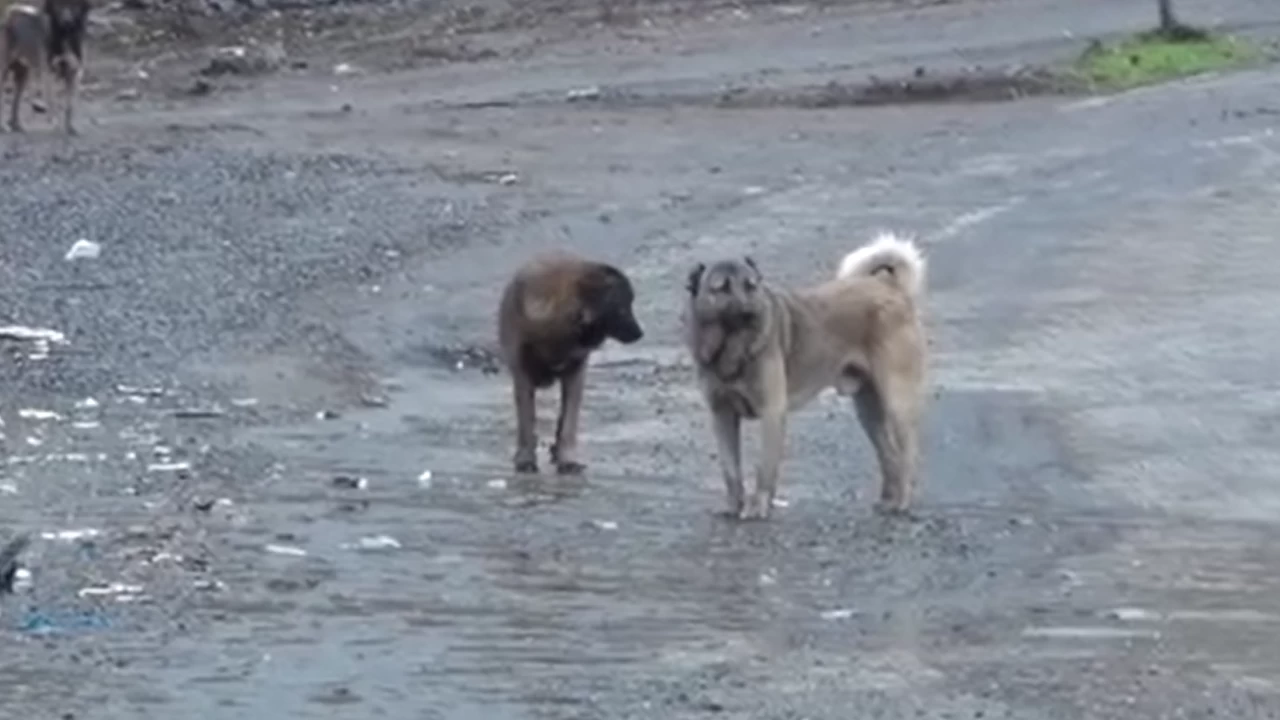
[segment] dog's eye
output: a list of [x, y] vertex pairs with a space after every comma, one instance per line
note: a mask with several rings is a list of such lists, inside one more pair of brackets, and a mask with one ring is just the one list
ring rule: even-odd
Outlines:
[[743, 287], [745, 291], [750, 292], [755, 291], [757, 287], [757, 283], [753, 280], [748, 278], [743, 280]]

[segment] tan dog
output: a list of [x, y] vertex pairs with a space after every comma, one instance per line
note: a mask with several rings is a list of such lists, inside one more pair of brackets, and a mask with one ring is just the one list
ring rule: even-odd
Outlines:
[[63, 128], [69, 134], [76, 134], [73, 116], [83, 65], [83, 41], [88, 22], [89, 4], [87, 0], [45, 0], [39, 7], [25, 4], [10, 5], [5, 13], [0, 38], [0, 91], [10, 75], [14, 79], [14, 89], [8, 125], [15, 133], [24, 130], [19, 116], [22, 97], [32, 73], [40, 74], [44, 101], [52, 97], [49, 84], [50, 72], [63, 84]]
[[564, 252], [539, 256], [518, 270], [506, 287], [499, 307], [499, 339], [504, 362], [512, 375], [517, 424], [517, 447], [513, 461], [516, 472], [536, 472], [535, 391], [560, 382], [561, 402], [551, 458], [560, 474], [580, 473], [585, 466], [577, 460], [577, 432], [589, 356], [610, 337], [627, 344], [636, 342], [644, 335], [631, 310], [635, 295], [628, 277], [614, 266], [589, 261]]
[[[730, 515], [744, 519], [766, 519], [771, 509], [784, 450], [786, 417], [829, 387], [852, 397], [860, 420], [875, 449], [882, 474], [881, 507], [898, 512], [908, 507], [917, 477], [926, 352], [924, 333], [917, 306], [923, 293], [925, 261], [914, 243], [887, 234], [845, 256], [834, 279], [808, 289], [789, 291], [767, 285], [752, 258], [697, 265], [688, 276], [689, 300], [685, 316], [686, 342], [694, 358], [700, 385], [712, 415]], [[762, 446], [755, 493], [745, 498], [741, 459], [740, 431], [742, 418], [761, 420]]]

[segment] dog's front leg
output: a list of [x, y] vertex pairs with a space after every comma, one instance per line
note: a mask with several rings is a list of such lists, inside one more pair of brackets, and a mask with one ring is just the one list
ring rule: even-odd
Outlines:
[[785, 369], [782, 358], [776, 355], [763, 360], [759, 384], [763, 402], [760, 412], [761, 452], [754, 493], [743, 509], [741, 519], [765, 519], [769, 516], [776, 491], [780, 467], [784, 454], [787, 411], [787, 393]]
[[20, 114], [21, 101], [29, 79], [30, 72], [28, 68], [22, 65], [17, 65], [10, 69], [14, 82], [11, 110], [9, 120], [9, 127], [13, 132], [22, 133], [23, 129]]
[[83, 58], [77, 54], [68, 55], [64, 68], [67, 74], [64, 112], [64, 131], [69, 135], [78, 135], [79, 132], [75, 125], [73, 116], [78, 97], [79, 86], [82, 78]]
[[717, 402], [711, 407], [721, 469], [727, 495], [727, 506], [724, 514], [737, 519], [742, 511], [744, 498], [744, 487], [741, 464], [741, 438], [740, 433], [741, 417], [737, 411], [727, 403]]
[[561, 378], [561, 402], [555, 441], [551, 449], [552, 459], [556, 466], [557, 472], [561, 474], [578, 474], [584, 470], [585, 466], [577, 460], [577, 445], [578, 425], [585, 383], [586, 367], [585, 362], [571, 374]]
[[43, 114], [48, 114], [51, 119], [53, 115], [54, 97], [51, 87], [52, 75], [56, 73], [56, 68], [51, 68], [47, 58], [41, 65], [40, 77], [41, 75], [40, 95], [39, 99], [31, 102], [32, 109], [37, 112]]
[[513, 371], [513, 391], [517, 423], [517, 446], [513, 460], [515, 471], [522, 473], [536, 473], [538, 469], [536, 459], [536, 420], [535, 387], [522, 369], [516, 367]]
[[63, 114], [63, 128], [65, 133], [69, 135], [77, 135], [79, 131], [75, 128], [73, 115], [75, 102], [77, 98], [78, 80], [78, 69], [71, 69], [69, 65], [65, 70], [68, 74], [68, 78], [64, 81]]

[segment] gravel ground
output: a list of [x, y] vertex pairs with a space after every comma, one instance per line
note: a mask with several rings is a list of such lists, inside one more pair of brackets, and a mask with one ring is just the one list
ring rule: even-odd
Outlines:
[[[16, 594], [0, 598], [0, 684], [10, 707], [33, 717], [196, 717], [695, 718], [865, 718], [1267, 718], [1280, 712], [1274, 466], [1273, 293], [1275, 77], [1270, 69], [1105, 97], [855, 108], [796, 107], [806, 88], [899, 71], [1053, 60], [1094, 34], [1130, 30], [1148, 11], [1115, 4], [1020, 0], [923, 8], [756, 6], [678, 20], [637, 3], [655, 22], [571, 31], [493, 28], [474, 43], [495, 56], [395, 65], [415, 44], [412, 25], [372, 43], [361, 72], [333, 74], [349, 46], [290, 45], [287, 67], [261, 76], [216, 77], [207, 95], [186, 97], [209, 50], [189, 43], [112, 54], [104, 39], [83, 137], [67, 141], [32, 121], [29, 135], [0, 137], [0, 324], [57, 330], [65, 343], [0, 338], [0, 529], [33, 535]], [[919, 233], [931, 256], [929, 319], [935, 361], [925, 484], [915, 516], [893, 521], [870, 512], [874, 465], [848, 408], [825, 397], [792, 421], [779, 513], [766, 525], [723, 522], [708, 427], [676, 334], [680, 282], [690, 262], [749, 250], [777, 283], [800, 284], [829, 274], [833, 260], [878, 226]], [[636, 279], [645, 343], [607, 349], [593, 365], [586, 395], [583, 478], [512, 477], [507, 379], [493, 366], [493, 311], [501, 283], [523, 257], [556, 246], [616, 261]], [[1280, 17], [1260, 2], [1187, 3], [1186, 14], [1265, 33]], [[707, 100], [743, 85], [778, 100], [727, 109]], [[595, 85], [642, 102], [566, 101], [567, 92]], [[209, 43], [268, 34], [270, 22], [219, 29]], [[97, 258], [64, 259], [80, 238], [100, 245]], [[337, 23], [345, 6], [307, 20]], [[541, 403], [545, 437], [554, 407]]]

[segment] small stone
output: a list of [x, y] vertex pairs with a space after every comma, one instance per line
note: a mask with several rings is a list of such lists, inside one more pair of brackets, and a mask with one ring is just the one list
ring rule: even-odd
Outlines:
[[0, 592], [7, 593], [14, 592], [16, 582], [19, 578], [19, 574], [22, 569], [19, 560], [19, 555], [30, 545], [30, 536], [24, 533], [19, 535], [10, 541], [0, 552]]
[[838, 609], [823, 611], [820, 615], [822, 619], [832, 621], [849, 619], [855, 614], [855, 610], [848, 608]]
[[571, 90], [565, 95], [568, 102], [575, 102], [600, 99], [601, 94], [601, 89], [597, 86], [582, 88]]
[[334, 477], [332, 482], [334, 486], [346, 489], [353, 489], [362, 490], [368, 488], [368, 480], [363, 477], [359, 477], [344, 475], [339, 475]]
[[389, 399], [385, 396], [372, 393], [366, 393], [361, 395], [360, 400], [366, 407], [387, 407], [389, 404]]
[[204, 77], [215, 77], [227, 75], [239, 75], [243, 76], [258, 75], [270, 72], [282, 66], [286, 59], [283, 44], [276, 42], [259, 45], [223, 47], [216, 50], [200, 73]]
[[268, 553], [296, 557], [303, 557], [307, 555], [306, 550], [296, 547], [272, 544], [268, 544], [264, 548]]
[[1108, 612], [1107, 615], [1110, 619], [1126, 622], [1149, 621], [1158, 620], [1160, 617], [1158, 613], [1140, 608], [1117, 608]]

